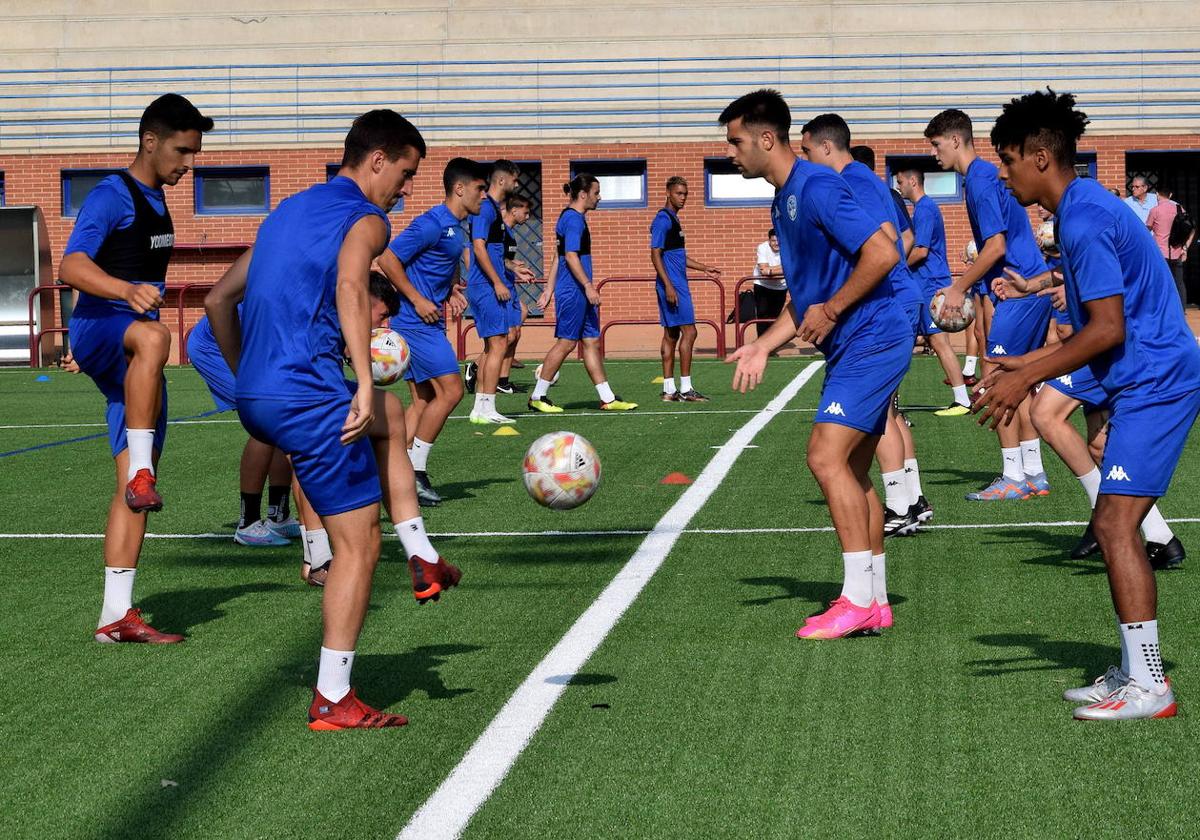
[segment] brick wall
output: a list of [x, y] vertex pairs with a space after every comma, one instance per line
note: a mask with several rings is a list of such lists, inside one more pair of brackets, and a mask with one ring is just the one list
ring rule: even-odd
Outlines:
[[[769, 208], [705, 208], [703, 158], [723, 155], [723, 143], [640, 143], [608, 144], [446, 146], [433, 149], [422, 165], [404, 212], [393, 214], [393, 227], [398, 233], [414, 216], [441, 200], [440, 172], [448, 158], [460, 155], [485, 159], [541, 160], [542, 166], [546, 261], [554, 254], [553, 223], [567, 202], [560, 185], [568, 179], [571, 160], [622, 158], [646, 159], [649, 205], [644, 209], [599, 210], [589, 213], [595, 278], [622, 275], [652, 276], [648, 252], [648, 226], [661, 201], [663, 183], [671, 175], [684, 175], [692, 188], [690, 202], [681, 215], [691, 257], [722, 268], [727, 287], [726, 309], [731, 306], [734, 281], [752, 270], [755, 249], [770, 226]], [[168, 276], [169, 282], [215, 281], [239, 250], [212, 246], [251, 242], [262, 216], [196, 216], [193, 211], [193, 182], [190, 175], [166, 192], [176, 227], [177, 250]], [[62, 216], [60, 170], [67, 168], [123, 167], [132, 159], [128, 153], [56, 154], [0, 156], [8, 205], [40, 204], [47, 221], [56, 268], [74, 221]], [[212, 150], [201, 153], [199, 165], [270, 165], [272, 205], [325, 177], [325, 165], [340, 159], [340, 148]], [[1190, 135], [1102, 136], [1088, 138], [1082, 150], [1097, 152], [1097, 176], [1104, 185], [1125, 190], [1125, 151], [1141, 149], [1196, 149], [1200, 144]], [[657, 318], [653, 294], [649, 285], [619, 284], [604, 289], [604, 319]], [[943, 204], [952, 269], [970, 234], [964, 206]], [[887, 155], [925, 155], [929, 148], [922, 139], [872, 139], [881, 175]], [[717, 318], [716, 289], [703, 283], [694, 290], [698, 318]], [[199, 317], [199, 295], [192, 294], [186, 302], [185, 329]], [[174, 312], [167, 321], [175, 328]]]

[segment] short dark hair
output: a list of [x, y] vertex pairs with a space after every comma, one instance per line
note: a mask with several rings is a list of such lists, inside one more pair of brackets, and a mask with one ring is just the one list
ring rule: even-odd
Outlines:
[[1083, 135], [1089, 121], [1086, 114], [1075, 108], [1076, 98], [1070, 93], [1059, 94], [1048, 88], [1015, 98], [1005, 104], [990, 133], [991, 142], [996, 149], [1015, 147], [1024, 155], [1027, 143], [1031, 142], [1046, 149], [1062, 168], [1074, 166], [1078, 138]]
[[923, 170], [916, 166], [903, 166], [897, 170], [895, 174], [900, 175], [904, 175], [911, 174], [915, 176], [918, 184], [923, 186], [925, 181], [925, 174]]
[[775, 228], [772, 228], [768, 230], [767, 234], [768, 238], [775, 236], [777, 237], [777, 232]]
[[418, 129], [398, 113], [389, 109], [375, 109], [361, 115], [355, 119], [344, 141], [343, 167], [353, 167], [361, 164], [373, 150], [382, 150], [389, 161], [394, 161], [402, 155], [405, 149], [414, 149], [422, 159], [427, 153], [426, 144]]
[[851, 155], [854, 160], [863, 164], [874, 171], [876, 161], [876, 156], [874, 151], [870, 146], [864, 145], [857, 145], [850, 148]]
[[732, 102], [723, 110], [719, 118], [719, 125], [727, 125], [736, 119], [741, 118], [747, 127], [764, 127], [772, 129], [780, 141], [788, 141], [791, 124], [790, 110], [782, 96], [777, 90], [764, 88], [745, 94]]
[[1159, 179], [1155, 187], [1155, 192], [1160, 195], [1164, 195], [1169, 197], [1174, 195], [1174, 189], [1172, 183], [1164, 179]]
[[843, 151], [848, 150], [851, 137], [850, 129], [844, 119], [839, 115], [831, 113], [825, 113], [817, 116], [807, 122], [801, 130], [801, 134], [809, 134], [815, 142], [830, 142], [834, 148]]
[[491, 164], [488, 179], [489, 183], [496, 178], [497, 175], [503, 173], [515, 178], [519, 176], [520, 170], [517, 164], [510, 160], [504, 159], [498, 159]]
[[957, 134], [967, 143], [973, 142], [973, 131], [972, 122], [969, 116], [959, 109], [947, 109], [932, 118], [924, 131], [924, 135], [928, 140], [938, 136], [946, 136]]
[[686, 179], [682, 176], [675, 175], [667, 179], [666, 184], [666, 190], [669, 191], [675, 186], [680, 185], [686, 187], [688, 186]]
[[527, 207], [531, 206], [530, 200], [526, 197], [522, 195], [514, 193], [506, 199], [506, 208], [510, 211], [522, 206]]
[[138, 132], [139, 140], [147, 131], [161, 138], [178, 132], [194, 130], [204, 133], [211, 131], [214, 125], [212, 118], [203, 115], [189, 100], [179, 94], [169, 93], [157, 98], [145, 109], [140, 119]]
[[464, 157], [456, 157], [448, 161], [443, 172], [443, 186], [446, 194], [450, 193], [456, 184], [473, 182], [479, 180], [486, 182], [488, 178], [488, 173], [486, 167], [475, 161]]
[[590, 173], [582, 172], [576, 174], [571, 181], [564, 183], [563, 188], [565, 194], [573, 201], [581, 193], [590, 191], [592, 185], [598, 183], [598, 178]]
[[396, 316], [400, 307], [400, 299], [398, 290], [385, 275], [378, 271], [372, 270], [369, 274], [369, 294], [385, 303], [390, 317]]

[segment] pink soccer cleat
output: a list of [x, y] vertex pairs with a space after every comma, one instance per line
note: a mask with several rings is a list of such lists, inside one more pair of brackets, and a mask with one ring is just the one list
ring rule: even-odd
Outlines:
[[845, 637], [881, 626], [880, 609], [874, 601], [867, 607], [856, 606], [846, 598], [838, 597], [827, 611], [809, 619], [805, 626], [796, 631], [795, 637], [805, 639], [829, 639]]

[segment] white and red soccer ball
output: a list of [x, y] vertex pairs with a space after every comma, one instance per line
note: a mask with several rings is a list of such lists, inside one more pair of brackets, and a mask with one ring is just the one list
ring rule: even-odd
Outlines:
[[408, 345], [400, 335], [394, 331], [386, 328], [374, 328], [372, 332], [370, 346], [372, 377], [375, 385], [382, 386], [393, 384], [401, 378], [408, 367], [410, 356]]
[[541, 436], [528, 448], [523, 464], [523, 472], [526, 489], [537, 503], [554, 510], [566, 510], [580, 506], [593, 496], [601, 482], [601, 465], [596, 450], [589, 441], [574, 432], [560, 431]]

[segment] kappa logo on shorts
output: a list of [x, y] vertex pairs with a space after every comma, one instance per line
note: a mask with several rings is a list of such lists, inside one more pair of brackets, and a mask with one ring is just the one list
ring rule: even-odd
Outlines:
[[1132, 481], [1123, 466], [1119, 465], [1113, 465], [1107, 475], [1105, 480], [1114, 481]]
[[1006, 355], [1007, 352], [1003, 346], [1004, 345], [997, 344], [992, 347], [991, 354], [994, 355]]
[[840, 403], [835, 401], [831, 403], [824, 409], [823, 413], [835, 416], [839, 416], [846, 417], [845, 413]]
[[1073, 387], [1072, 376], [1069, 374], [1058, 377], [1058, 381], [1062, 384], [1067, 387]]

